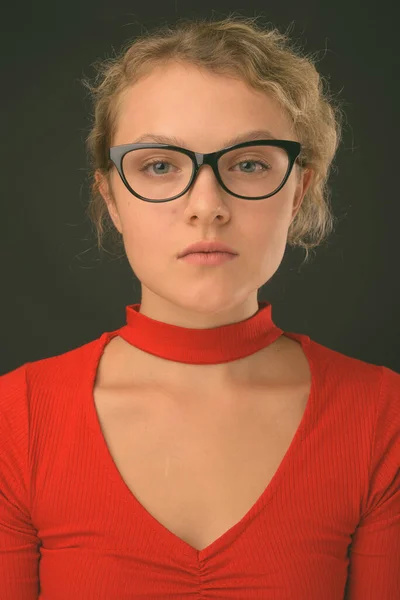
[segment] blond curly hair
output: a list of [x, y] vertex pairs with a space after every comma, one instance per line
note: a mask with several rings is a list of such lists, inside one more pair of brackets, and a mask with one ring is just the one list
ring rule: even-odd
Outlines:
[[282, 33], [277, 28], [259, 25], [258, 18], [230, 15], [221, 20], [206, 19], [180, 19], [173, 25], [165, 24], [126, 43], [120, 52], [113, 57], [97, 61], [93, 65], [97, 72], [92, 83], [87, 77], [81, 81], [89, 91], [94, 108], [93, 123], [86, 140], [89, 168], [90, 199], [86, 213], [96, 230], [98, 250], [103, 249], [103, 240], [107, 235], [114, 250], [123, 248], [122, 236], [113, 224], [95, 178], [96, 169], [109, 180], [111, 164], [108, 153], [115, 132], [119, 101], [123, 92], [155, 67], [170, 61], [185, 62], [217, 74], [238, 76], [255, 90], [264, 91], [276, 99], [289, 116], [302, 147], [298, 161], [301, 168], [310, 168], [315, 172], [299, 210], [289, 228], [287, 244], [304, 248], [306, 254], [304, 262], [308, 261], [310, 250], [324, 242], [333, 231], [337, 219], [331, 212], [331, 192], [328, 183], [332, 163], [342, 135], [342, 119], [344, 114], [339, 102], [328, 89], [327, 81], [317, 72], [315, 55], [307, 55], [290, 37], [288, 32]]

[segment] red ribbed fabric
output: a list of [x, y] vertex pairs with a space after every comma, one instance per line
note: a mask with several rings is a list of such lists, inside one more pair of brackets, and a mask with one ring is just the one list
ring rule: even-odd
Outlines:
[[139, 312], [141, 304], [134, 304], [126, 307], [126, 325], [119, 329], [118, 335], [134, 346], [148, 353], [173, 361], [196, 364], [213, 364], [232, 361], [248, 356], [271, 344], [285, 332], [273, 323], [271, 304], [265, 301], [261, 301], [257, 312], [248, 319], [235, 323], [218, 327], [205, 329], [184, 328], [152, 319]]
[[[107, 343], [121, 332], [151, 353], [182, 361], [181, 347], [191, 354], [189, 362], [222, 362], [257, 351], [261, 338], [266, 346], [280, 335], [267, 304], [250, 319], [221, 329], [184, 330], [167, 324], [148, 320], [132, 304], [127, 313], [137, 312], [132, 323], [60, 355], [27, 363], [0, 377], [0, 600], [123, 600], [127, 599], [270, 600], [395, 600], [400, 598], [400, 375], [387, 367], [373, 365], [326, 348], [302, 334], [284, 333], [301, 344], [311, 369], [312, 385], [305, 413], [288, 450], [269, 485], [246, 515], [209, 546], [199, 552], [161, 525], [130, 492], [116, 468], [102, 434], [93, 399], [93, 389], [98, 363]], [[196, 347], [201, 338], [203, 343], [197, 356]]]

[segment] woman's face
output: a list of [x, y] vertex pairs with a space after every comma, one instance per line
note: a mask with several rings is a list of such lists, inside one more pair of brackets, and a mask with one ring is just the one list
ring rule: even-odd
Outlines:
[[[289, 227], [302, 201], [310, 181], [311, 171], [306, 171], [298, 177], [294, 168], [284, 187], [275, 195], [259, 201], [250, 201], [232, 196], [220, 187], [209, 165], [202, 167], [192, 188], [182, 196], [169, 202], [153, 203], [143, 201], [131, 194], [121, 180], [115, 168], [111, 171], [111, 186], [116, 205], [110, 201], [107, 185], [103, 180], [101, 191], [115, 226], [122, 235], [128, 260], [142, 287], [141, 312], [155, 319], [185, 327], [211, 327], [241, 321], [258, 311], [257, 290], [276, 273], [284, 255]], [[253, 130], [269, 130], [277, 139], [296, 140], [288, 119], [277, 103], [264, 93], [253, 90], [241, 81], [207, 72], [190, 65], [172, 63], [155, 69], [125, 92], [120, 105], [113, 145], [128, 144], [147, 133], [178, 137], [182, 147], [206, 154], [226, 147], [226, 140]], [[204, 239], [221, 241], [235, 249], [238, 255], [235, 259], [216, 266], [191, 265], [177, 256], [189, 244]]]

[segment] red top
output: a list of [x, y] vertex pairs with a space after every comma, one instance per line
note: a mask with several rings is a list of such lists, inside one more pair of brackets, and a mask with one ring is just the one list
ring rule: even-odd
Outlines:
[[302, 334], [284, 333], [300, 344], [308, 360], [312, 377], [311, 391], [303, 418], [279, 467], [266, 489], [242, 519], [207, 547], [199, 552], [161, 525], [132, 494], [119, 474], [103, 437], [93, 398], [93, 387], [100, 358], [109, 339], [120, 334], [131, 343], [151, 353], [172, 360], [191, 363], [226, 362], [250, 354], [271, 343], [284, 332], [272, 323], [270, 304], [260, 303], [260, 311], [245, 321], [211, 329], [186, 329], [152, 320], [138, 312], [139, 304], [126, 307], [127, 325], [60, 355], [28, 363], [0, 376], [0, 600], [76, 600], [175, 599], [254, 600], [285, 599], [308, 600], [394, 600], [400, 597], [400, 375], [387, 367], [373, 365], [328, 349]]

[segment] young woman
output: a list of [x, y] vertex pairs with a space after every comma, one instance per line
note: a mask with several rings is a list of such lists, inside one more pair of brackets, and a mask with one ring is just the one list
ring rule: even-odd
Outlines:
[[341, 136], [340, 109], [328, 95], [311, 59], [292, 49], [285, 34], [259, 27], [255, 20], [227, 18], [222, 21], [188, 21], [148, 33], [128, 45], [118, 57], [102, 62], [96, 84], [87, 83], [93, 95], [95, 114], [88, 144], [93, 170], [92, 197], [88, 212], [97, 226], [99, 248], [107, 219], [141, 285], [141, 303], [126, 306], [126, 324], [64, 354], [25, 364], [0, 378], [0, 586], [2, 600], [100, 600], [190, 598], [202, 599], [391, 600], [400, 596], [400, 375], [386, 367], [369, 364], [326, 348], [303, 334], [286, 333], [273, 322], [271, 303], [257, 301], [257, 291], [277, 272], [288, 243], [308, 250], [321, 244], [334, 227], [326, 181]]

